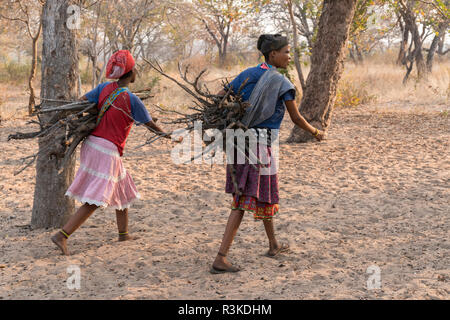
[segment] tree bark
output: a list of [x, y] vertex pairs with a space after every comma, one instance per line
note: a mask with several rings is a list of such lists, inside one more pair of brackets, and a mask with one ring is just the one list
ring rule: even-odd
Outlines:
[[30, 73], [29, 80], [29, 84], [28, 82], [30, 93], [28, 111], [29, 115], [31, 115], [35, 110], [35, 92], [33, 84], [34, 78], [35, 80], [37, 66], [38, 56], [38, 40], [39, 40], [42, 28], [42, 21], [39, 25], [38, 30], [36, 34], [32, 39], [32, 60]]
[[427, 67], [427, 70], [430, 74], [432, 71], [433, 63], [435, 54], [437, 51], [439, 47], [439, 43], [440, 43], [442, 38], [444, 38], [446, 29], [447, 29], [448, 23], [440, 23], [437, 30], [438, 34], [434, 36], [434, 37], [427, 55], [427, 59], [426, 63]]
[[[306, 87], [299, 110], [303, 117], [314, 126], [322, 130], [326, 130], [330, 125], [332, 113], [336, 97], [338, 83], [342, 75], [346, 44], [348, 40], [350, 27], [353, 19], [357, 0], [325, 0], [323, 6], [322, 13], [319, 22], [317, 39], [313, 46], [311, 70], [307, 78]], [[314, 139], [310, 134], [295, 126], [287, 142], [305, 142]]]
[[406, 25], [402, 23], [400, 16], [399, 18], [399, 22], [400, 28], [402, 32], [402, 40], [400, 44], [399, 52], [397, 60], [397, 65], [405, 65], [406, 63], [406, 57], [407, 47], [409, 40], [409, 30]]
[[302, 92], [305, 92], [306, 88], [303, 72], [301, 65], [299, 49], [298, 42], [298, 38], [297, 27], [293, 10], [293, 7], [292, 0], [289, 0], [287, 4], [289, 12], [292, 25], [293, 32], [294, 52], [294, 61], [298, 76], [302, 88]]
[[356, 42], [355, 45], [355, 51], [357, 55], [358, 64], [364, 64], [364, 57], [362, 52], [360, 48]]
[[[426, 78], [427, 74], [426, 64], [423, 55], [422, 51], [423, 41], [418, 28], [415, 15], [413, 11], [416, 0], [411, 0], [406, 3], [403, 1], [399, 1], [400, 7], [400, 14], [401, 14], [405, 24], [405, 29], [409, 30], [411, 34], [411, 43], [406, 60], [405, 67], [406, 65], [407, 72], [402, 83], [406, 84], [409, 76], [412, 70], [414, 61], [417, 69], [417, 76], [419, 80]], [[411, 50], [412, 46], [415, 49]], [[410, 64], [408, 67], [408, 61]]]
[[439, 42], [438, 47], [437, 53], [440, 55], [444, 55], [447, 53], [445, 52], [444, 51], [445, 43], [446, 31], [447, 30], [445, 30], [441, 37]]
[[[67, 9], [69, 5], [76, 4], [75, 0], [47, 0], [44, 7], [42, 21], [43, 43], [41, 97], [43, 102], [42, 109], [50, 109], [56, 105], [47, 103], [45, 99], [71, 100], [77, 99], [78, 75], [78, 60], [75, 30], [69, 30], [66, 24], [68, 17]], [[62, 159], [52, 155], [52, 150], [48, 150], [49, 142], [41, 138], [39, 142], [39, 154], [36, 164], [36, 183], [31, 224], [32, 228], [38, 228], [61, 227], [66, 221], [75, 208], [74, 201], [69, 199], [64, 195], [73, 178], [75, 169], [75, 157], [71, 159], [60, 173], [57, 166]], [[49, 112], [48, 116], [42, 117], [40, 121], [46, 121], [55, 114]]]
[[415, 29], [414, 30], [413, 37], [415, 49], [414, 53], [415, 61], [417, 69], [417, 73], [418, 79], [422, 79], [426, 77], [427, 73], [426, 65], [425, 62], [422, 51], [423, 42], [421, 38], [418, 30], [417, 25], [414, 25]]

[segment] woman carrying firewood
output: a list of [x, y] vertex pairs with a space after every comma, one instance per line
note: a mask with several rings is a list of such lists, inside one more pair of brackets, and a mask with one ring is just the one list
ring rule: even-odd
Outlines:
[[[229, 88], [236, 94], [239, 89], [243, 100], [249, 102], [251, 106], [244, 117], [242, 123], [260, 137], [265, 135], [269, 142], [261, 149], [258, 145], [257, 158], [261, 159], [264, 153], [266, 157], [272, 158], [272, 152], [269, 141], [275, 139], [275, 134], [280, 127], [286, 108], [291, 119], [296, 125], [312, 134], [319, 141], [324, 138], [324, 133], [310, 125], [299, 113], [295, 100], [295, 89], [292, 83], [278, 72], [277, 68], [286, 69], [290, 61], [290, 48], [287, 38], [276, 33], [275, 35], [261, 35], [258, 40], [257, 47], [265, 57], [265, 62], [255, 67], [245, 70], [234, 79], [228, 87], [217, 94], [224, 95]], [[269, 240], [269, 248], [267, 255], [273, 257], [280, 253], [288, 250], [289, 246], [285, 243], [280, 243], [276, 240], [272, 218], [277, 214], [279, 209], [278, 180], [276, 172], [262, 173], [263, 166], [261, 161], [254, 165], [247, 161], [243, 164], [227, 164], [227, 171], [226, 192], [233, 195], [231, 211], [219, 250], [210, 270], [211, 273], [236, 272], [240, 270], [225, 259], [242, 220], [244, 211], [253, 212], [255, 219], [262, 220]]]
[[171, 135], [164, 132], [152, 119], [141, 100], [128, 90], [127, 86], [135, 81], [136, 77], [135, 62], [129, 51], [121, 50], [113, 54], [107, 65], [107, 78], [119, 81], [103, 83], [83, 96], [80, 100], [87, 100], [92, 103], [96, 103], [99, 110], [96, 127], [83, 143], [80, 155], [80, 166], [73, 182], [65, 194], [83, 203], [83, 204], [64, 226], [61, 230], [50, 238], [62, 250], [63, 254], [68, 255], [67, 240], [72, 233], [82, 225], [97, 208], [102, 207], [115, 208], [119, 235], [117, 240], [122, 241], [132, 239], [128, 232], [128, 209], [133, 201], [139, 197], [136, 187], [130, 175], [124, 168], [121, 157], [133, 123], [144, 124], [151, 131], [170, 139]]

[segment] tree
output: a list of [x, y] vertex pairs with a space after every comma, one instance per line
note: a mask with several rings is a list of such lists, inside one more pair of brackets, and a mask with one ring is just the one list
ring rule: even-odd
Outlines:
[[11, 0], [2, 5], [6, 7], [0, 7], [1, 12], [2, 10], [7, 8], [11, 12], [12, 10], [12, 16], [7, 16], [0, 12], [0, 17], [7, 20], [20, 22], [25, 26], [26, 32], [31, 40], [32, 56], [28, 85], [30, 93], [29, 98], [28, 112], [31, 116], [33, 112], [36, 104], [35, 99], [35, 92], [33, 84], [36, 74], [38, 55], [38, 43], [40, 36], [42, 27], [41, 18], [42, 8], [45, 0]]
[[[76, 39], [76, 30], [69, 29], [67, 24], [71, 18], [68, 12], [68, 7], [75, 4], [75, 0], [47, 0], [44, 6], [42, 18], [43, 38], [42, 67], [41, 100], [43, 109], [50, 109], [56, 105], [52, 100], [73, 100], [77, 99], [78, 83], [78, 55]], [[36, 180], [31, 224], [32, 228], [51, 227], [59, 227], [63, 225], [75, 208], [74, 201], [67, 198], [64, 194], [74, 177], [75, 165], [74, 156], [60, 172], [57, 167], [62, 159], [55, 157], [55, 150], [48, 149], [49, 142], [45, 142], [41, 137], [39, 141], [39, 151], [36, 163]], [[54, 112], [49, 115], [41, 118], [41, 122], [47, 121], [49, 117], [55, 117]]]
[[431, 24], [435, 34], [429, 49], [425, 49], [428, 53], [426, 62], [427, 70], [430, 74], [432, 72], [433, 62], [435, 54], [436, 53], [443, 55], [443, 47], [441, 44], [445, 43], [445, 37], [447, 30], [449, 26], [450, 18], [449, 8], [450, 0], [444, 1], [436, 1], [433, 3], [435, 7], [434, 14], [431, 18]]
[[219, 59], [219, 64], [223, 66], [226, 60], [231, 33], [236, 30], [239, 29], [243, 30], [242, 26], [254, 10], [255, 11], [259, 11], [258, 7], [268, 1], [266, 0], [192, 0], [193, 12], [195, 16], [201, 23], [210, 38], [218, 49]]
[[[319, 22], [317, 37], [313, 47], [311, 60], [311, 70], [307, 78], [306, 87], [299, 109], [306, 120], [322, 130], [326, 130], [329, 126], [336, 97], [337, 86], [343, 71], [343, 65], [346, 45], [349, 37], [349, 32], [356, 6], [357, 0], [325, 0]], [[304, 142], [314, 139], [311, 135], [298, 128], [295, 126], [288, 140], [290, 142]]]
[[354, 16], [350, 30], [349, 47], [350, 56], [355, 63], [363, 63], [364, 60], [364, 56], [363, 52], [370, 52], [371, 44], [375, 42], [373, 37], [369, 36], [367, 40], [366, 36], [368, 35], [369, 23], [371, 19], [375, 14], [375, 10], [373, 10], [374, 0], [358, 0], [357, 3]]
[[[118, 0], [114, 2], [97, 0], [91, 0], [89, 1], [84, 1], [82, 9], [83, 13], [82, 28], [80, 32], [81, 41], [80, 46], [81, 53], [88, 58], [87, 70], [91, 70], [92, 78], [91, 83], [93, 87], [97, 86], [101, 81], [106, 68], [106, 63], [111, 53], [121, 49], [126, 49], [130, 51], [137, 60], [141, 57], [148, 58], [150, 54], [154, 54], [157, 49], [163, 47], [163, 43], [161, 38], [163, 27], [162, 21], [165, 15], [165, 11], [166, 1], [156, 0]], [[163, 52], [167, 54], [167, 48], [162, 48]]]
[[187, 9], [186, 11], [180, 0], [171, 6], [168, 6], [165, 19], [164, 20], [164, 33], [169, 39], [171, 48], [173, 49], [176, 59], [180, 59], [189, 58], [194, 52], [194, 41], [199, 38], [198, 28], [194, 26], [198, 22]]
[[[88, 57], [88, 68], [89, 66], [89, 60], [92, 64], [92, 80], [91, 85], [92, 89], [96, 87], [99, 84], [101, 76], [101, 70], [98, 66], [98, 59], [100, 54], [102, 50], [107, 50], [105, 46], [99, 46], [99, 38], [101, 35], [100, 22], [102, 5], [102, 1], [95, 4], [95, 10], [90, 11], [85, 15], [89, 18], [84, 19], [83, 30], [83, 40], [80, 44], [80, 51]], [[103, 31], [104, 39], [106, 35]]]
[[[390, 0], [390, 4], [397, 12], [399, 19], [399, 23], [403, 36], [398, 59], [399, 62], [405, 65], [406, 73], [402, 83], [407, 82], [412, 71], [414, 64], [416, 67], [418, 80], [425, 79], [432, 68], [432, 61], [440, 39], [439, 34], [442, 29], [446, 29], [448, 25], [449, 14], [447, 8], [449, 3], [441, 0], [397, 0], [399, 1]], [[438, 37], [430, 49], [426, 62], [423, 55], [424, 50], [423, 45], [426, 38], [433, 34]], [[440, 34], [445, 37], [445, 30]]]
[[349, 43], [348, 47], [350, 57], [355, 64], [360, 64], [364, 63], [365, 56], [370, 55], [375, 48], [383, 46], [384, 41], [390, 42], [390, 37], [398, 38], [397, 29], [398, 21], [390, 7], [385, 5], [386, 0], [358, 0], [350, 32]]
[[[309, 55], [310, 55], [317, 32], [318, 23], [322, 7], [323, 0], [274, 0], [266, 7], [265, 11], [270, 15], [273, 20], [275, 27], [279, 30], [287, 34], [294, 32], [287, 26], [295, 24], [297, 33], [299, 38], [302, 37], [304, 41], [299, 44], [299, 50]], [[294, 20], [291, 15], [291, 6]]]
[[148, 0], [130, 0], [126, 1], [105, 1], [102, 19], [102, 24], [112, 47], [112, 51], [123, 49], [129, 50], [135, 56], [138, 49], [137, 45], [145, 35], [140, 32], [148, 32], [145, 27], [151, 22], [157, 25], [160, 21], [152, 21], [153, 18], [161, 16], [162, 14], [160, 7], [164, 1]]

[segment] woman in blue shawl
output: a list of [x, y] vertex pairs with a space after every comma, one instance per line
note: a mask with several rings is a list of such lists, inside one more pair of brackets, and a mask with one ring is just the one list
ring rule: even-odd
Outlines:
[[[260, 161], [264, 156], [271, 163], [273, 158], [270, 140], [274, 141], [284, 116], [287, 109], [291, 119], [296, 125], [314, 135], [318, 141], [323, 139], [324, 133], [313, 127], [300, 115], [295, 100], [295, 88], [289, 80], [278, 72], [277, 68], [286, 69], [290, 61], [290, 48], [287, 38], [278, 34], [272, 35], [266, 35], [259, 36], [257, 47], [265, 57], [265, 62], [242, 72], [230, 83], [229, 89], [236, 93], [240, 90], [243, 100], [249, 102], [251, 106], [244, 117], [242, 122], [258, 137], [265, 137], [266, 142], [262, 147], [259, 138], [256, 156]], [[248, 163], [238, 164], [227, 164], [227, 173], [226, 192], [233, 194], [233, 199], [230, 214], [220, 248], [211, 268], [210, 273], [236, 272], [241, 270], [233, 265], [225, 258], [240, 225], [245, 211], [253, 212], [254, 218], [263, 221], [269, 244], [268, 256], [274, 256], [289, 249], [288, 244], [280, 243], [276, 240], [272, 218], [279, 211], [278, 180], [276, 172], [262, 173], [263, 167], [262, 163], [252, 164]], [[224, 95], [226, 90], [222, 90], [218, 95]], [[231, 172], [234, 171], [234, 178]]]

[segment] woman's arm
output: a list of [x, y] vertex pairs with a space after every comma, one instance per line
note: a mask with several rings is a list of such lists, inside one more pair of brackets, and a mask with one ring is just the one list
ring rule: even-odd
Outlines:
[[153, 120], [150, 121], [144, 124], [150, 131], [155, 133], [159, 135], [163, 135], [165, 138], [170, 139], [171, 139], [171, 134], [169, 133], [164, 132]]
[[307, 131], [313, 135], [316, 139], [320, 141], [324, 138], [324, 133], [321, 131], [310, 125], [303, 117], [300, 113], [294, 100], [287, 100], [289, 101], [285, 101], [286, 107], [289, 113], [291, 119], [297, 126], [306, 131]]
[[[164, 137], [164, 138], [171, 139], [172, 137], [173, 136], [169, 133], [164, 132], [153, 120], [150, 121], [144, 124], [151, 132], [155, 133]], [[179, 137], [179, 139], [174, 142], [181, 142], [183, 141], [183, 137]]]

